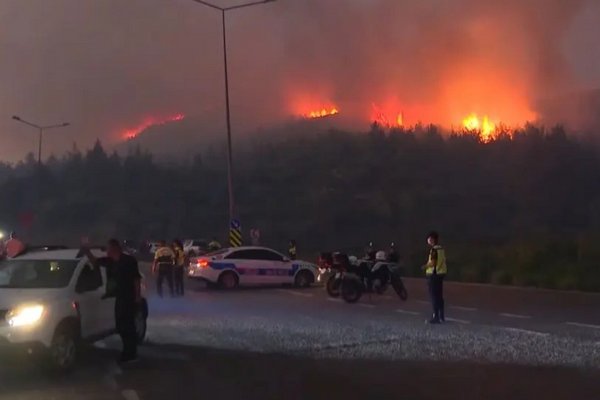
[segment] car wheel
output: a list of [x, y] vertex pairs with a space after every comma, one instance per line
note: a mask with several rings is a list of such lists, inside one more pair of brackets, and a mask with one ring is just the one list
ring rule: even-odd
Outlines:
[[67, 327], [61, 328], [59, 327], [53, 338], [49, 351], [49, 359], [51, 368], [60, 372], [66, 372], [73, 368], [77, 360], [78, 346], [78, 336], [75, 330]]
[[296, 275], [294, 282], [294, 286], [301, 288], [306, 288], [310, 286], [314, 281], [314, 277], [313, 274], [308, 271], [304, 270], [303, 271], [299, 271]]
[[237, 275], [233, 272], [229, 271], [225, 271], [227, 272], [224, 272], [220, 275], [218, 280], [218, 284], [221, 289], [229, 290], [237, 288], [239, 281]]

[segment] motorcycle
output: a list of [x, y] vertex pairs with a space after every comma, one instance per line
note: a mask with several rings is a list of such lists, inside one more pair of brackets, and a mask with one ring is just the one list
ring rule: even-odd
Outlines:
[[397, 264], [384, 261], [377, 261], [374, 263], [367, 261], [362, 261], [356, 269], [339, 274], [338, 286], [342, 297], [347, 303], [356, 303], [362, 296], [364, 292], [383, 295], [389, 286], [393, 287], [396, 293], [402, 301], [407, 301], [408, 294], [401, 277], [400, 268]]

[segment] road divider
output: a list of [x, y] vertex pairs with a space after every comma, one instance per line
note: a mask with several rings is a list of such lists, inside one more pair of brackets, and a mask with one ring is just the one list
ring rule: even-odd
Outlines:
[[445, 320], [449, 322], [457, 323], [462, 324], [471, 324], [471, 322], [467, 320], [452, 318], [450, 318], [446, 317]]
[[529, 330], [511, 327], [504, 327], [501, 329], [503, 329], [510, 332], [526, 334], [531, 335], [539, 336], [543, 337], [551, 335], [549, 333], [536, 331]]
[[499, 315], [503, 317], [509, 318], [524, 319], [531, 319], [532, 317], [528, 315], [524, 315], [508, 313], [500, 313]]
[[600, 330], [600, 325], [596, 325], [584, 323], [572, 322], [566, 322], [567, 325], [575, 326], [580, 327]]
[[406, 310], [402, 309], [399, 309], [395, 310], [395, 312], [403, 314], [412, 315], [419, 315], [420, 313], [413, 311]]
[[297, 291], [291, 290], [282, 289], [278, 289], [278, 291], [296, 296], [307, 297], [313, 297], [313, 294], [311, 293], [305, 293]]

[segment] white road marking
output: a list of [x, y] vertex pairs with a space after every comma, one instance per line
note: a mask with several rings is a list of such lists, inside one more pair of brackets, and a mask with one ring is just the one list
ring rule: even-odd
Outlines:
[[367, 308], [375, 308], [375, 305], [371, 304], [368, 304], [360, 303], [359, 306]]
[[122, 391], [121, 393], [125, 400], [140, 400], [140, 398], [135, 390], [127, 389]]
[[507, 313], [500, 313], [499, 315], [503, 317], [511, 318], [524, 319], [528, 319], [532, 318], [532, 317], [528, 315], [524, 315]]
[[580, 327], [595, 329], [600, 329], [600, 325], [596, 325], [583, 323], [571, 322], [566, 322], [567, 325], [575, 326]]
[[446, 321], [458, 323], [463, 324], [469, 324], [472, 322], [465, 320], [453, 318], [445, 318]]
[[474, 312], [477, 311], [477, 308], [470, 307], [458, 306], [450, 306], [450, 308], [462, 311]]
[[521, 333], [532, 335], [541, 336], [547, 336], [551, 335], [549, 333], [534, 331], [524, 329], [509, 327], [503, 327], [502, 329], [512, 332]]
[[327, 300], [330, 301], [339, 303], [343, 301], [342, 300], [337, 298], [328, 297]]
[[289, 294], [297, 296], [308, 297], [313, 297], [313, 294], [311, 293], [304, 293], [296, 291], [283, 289], [278, 289], [278, 291]]
[[419, 315], [420, 313], [412, 311], [405, 310], [401, 309], [396, 309], [395, 312], [404, 314], [413, 315]]

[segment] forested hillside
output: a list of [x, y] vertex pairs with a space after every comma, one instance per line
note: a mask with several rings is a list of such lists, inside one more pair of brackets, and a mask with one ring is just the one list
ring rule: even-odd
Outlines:
[[[470, 134], [441, 135], [434, 127], [386, 132], [375, 126], [369, 133], [332, 132], [301, 137], [262, 140], [236, 152], [234, 172], [238, 211], [246, 234], [251, 227], [261, 228], [263, 243], [283, 250], [289, 238], [297, 239], [302, 255], [314, 258], [320, 249], [360, 252], [370, 240], [385, 249], [393, 240], [401, 251], [408, 273], [417, 274], [425, 257], [425, 235], [431, 228], [439, 231], [448, 250], [450, 274], [454, 279], [571, 289], [600, 290], [600, 158], [597, 148], [565, 134], [561, 127], [547, 131], [531, 126], [485, 144]], [[135, 240], [182, 237], [226, 237], [227, 214], [225, 155], [217, 151], [199, 151], [193, 162], [168, 165], [156, 163], [151, 156], [138, 150], [125, 157], [107, 154], [99, 143], [85, 154], [74, 150], [61, 159], [52, 159], [39, 170], [31, 157], [17, 166], [0, 166], [0, 228], [22, 231], [33, 242], [76, 242], [81, 235], [89, 235], [99, 240], [111, 235]]]

